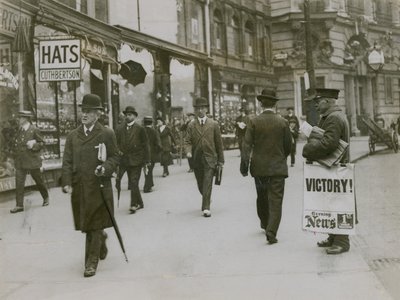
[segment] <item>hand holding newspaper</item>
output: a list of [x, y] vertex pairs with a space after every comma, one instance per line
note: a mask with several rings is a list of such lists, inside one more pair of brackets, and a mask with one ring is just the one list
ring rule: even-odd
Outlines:
[[[339, 143], [338, 148], [325, 158], [316, 160], [319, 163], [329, 168], [333, 165], [339, 163], [341, 159], [346, 152], [348, 148], [349, 144], [346, 142], [340, 139]], [[317, 126], [312, 126], [308, 123], [307, 122], [303, 122], [303, 123], [300, 128], [300, 129], [307, 137], [308, 139], [312, 134], [312, 138], [318, 139], [322, 139], [323, 136], [325, 131]]]

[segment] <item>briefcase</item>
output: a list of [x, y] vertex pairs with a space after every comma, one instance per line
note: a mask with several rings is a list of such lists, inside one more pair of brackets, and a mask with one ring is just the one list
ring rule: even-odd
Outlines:
[[223, 166], [217, 165], [217, 166], [215, 170], [215, 185], [219, 185], [221, 184], [222, 176]]

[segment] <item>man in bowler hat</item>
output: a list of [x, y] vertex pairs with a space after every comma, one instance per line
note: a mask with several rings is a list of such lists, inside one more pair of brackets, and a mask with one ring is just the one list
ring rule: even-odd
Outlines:
[[44, 145], [44, 141], [39, 129], [30, 123], [33, 116], [32, 112], [28, 111], [21, 111], [18, 113], [19, 123], [19, 129], [16, 135], [13, 147], [15, 166], [16, 172], [15, 176], [16, 190], [16, 206], [9, 211], [12, 213], [16, 213], [24, 211], [24, 190], [26, 177], [29, 172], [36, 183], [36, 186], [40, 193], [43, 199], [43, 206], [49, 205], [49, 196], [48, 191], [43, 181], [40, 170], [42, 163], [40, 155], [40, 151]]
[[128, 105], [123, 112], [125, 116], [125, 121], [118, 126], [116, 130], [117, 143], [122, 155], [117, 178], [116, 185], [120, 187], [121, 178], [126, 171], [128, 175], [128, 188], [131, 192], [130, 212], [134, 213], [138, 210], [143, 208], [144, 204], [140, 193], [139, 184], [142, 167], [150, 165], [150, 151], [148, 139], [145, 129], [136, 121], [138, 114], [134, 107]]
[[69, 133], [67, 137], [64, 152], [62, 170], [62, 190], [66, 193], [71, 193], [71, 201], [75, 228], [86, 234], [85, 266], [84, 277], [95, 276], [99, 260], [105, 259], [108, 251], [106, 244], [107, 235], [103, 229], [113, 226], [106, 204], [113, 214], [113, 196], [111, 180], [112, 174], [116, 171], [119, 161], [119, 153], [114, 132], [112, 129], [104, 127], [98, 120], [103, 110], [100, 97], [94, 94], [86, 94], [83, 98], [81, 106], [82, 114], [81, 125]]
[[146, 116], [143, 121], [145, 130], [148, 138], [150, 150], [150, 163], [147, 167], [147, 171], [145, 174], [145, 181], [143, 189], [143, 193], [148, 193], [152, 191], [152, 187], [154, 186], [153, 177], [153, 171], [155, 163], [159, 160], [158, 156], [159, 157], [161, 149], [161, 143], [159, 134], [157, 130], [153, 126], [153, 118], [150, 116]]
[[[314, 98], [316, 108], [320, 115], [320, 120], [318, 126], [324, 130], [324, 133], [322, 139], [314, 139], [311, 135], [303, 148], [303, 156], [310, 162], [318, 159], [322, 159], [328, 156], [337, 149], [340, 139], [348, 143], [350, 142], [349, 126], [348, 121], [346, 116], [336, 104], [336, 99], [338, 99], [339, 90], [335, 89], [317, 89]], [[326, 248], [326, 254], [339, 254], [348, 251], [350, 248], [349, 235], [330, 234], [327, 240], [318, 242], [317, 246]], [[349, 147], [340, 162], [341, 163], [349, 163]]]
[[282, 211], [282, 203], [284, 194], [285, 180], [288, 176], [287, 157], [290, 153], [291, 147], [291, 135], [287, 120], [277, 115], [274, 110], [277, 101], [279, 100], [273, 90], [264, 89], [261, 94], [257, 96], [263, 108], [263, 112], [249, 121], [243, 144], [243, 149], [240, 167], [240, 171], [243, 176], [247, 176], [250, 166], [250, 174], [254, 177], [257, 194], [257, 211], [260, 221], [261, 228], [265, 230], [268, 243], [273, 244], [278, 242], [277, 238], [277, 234], [281, 219]]
[[224, 159], [222, 139], [218, 123], [210, 118], [208, 118], [206, 114], [209, 106], [207, 99], [201, 97], [196, 99], [193, 104], [196, 116], [195, 120], [188, 124], [184, 144], [185, 151], [188, 158], [193, 158], [193, 166], [198, 188], [202, 196], [202, 204], [201, 209], [204, 217], [210, 217], [211, 213], [210, 209], [213, 178], [217, 164], [221, 166], [224, 164]]

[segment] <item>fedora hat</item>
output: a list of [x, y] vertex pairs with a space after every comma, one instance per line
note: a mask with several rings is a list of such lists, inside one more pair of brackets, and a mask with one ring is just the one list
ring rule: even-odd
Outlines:
[[207, 99], [203, 97], [199, 97], [197, 98], [196, 98], [193, 104], [193, 107], [208, 107], [209, 105], [209, 103]]
[[153, 117], [149, 116], [145, 116], [143, 119], [144, 124], [147, 125], [151, 125], [153, 122]]
[[261, 101], [268, 100], [277, 101], [280, 99], [276, 97], [276, 93], [275, 90], [269, 89], [263, 89], [260, 95], [257, 96], [257, 100]]
[[125, 115], [129, 113], [131, 113], [137, 116], [138, 116], [138, 114], [134, 107], [132, 106], [127, 106], [123, 112], [124, 114]]
[[87, 94], [83, 96], [82, 103], [78, 105], [83, 109], [103, 109], [101, 101], [101, 99], [98, 95], [94, 94]]
[[329, 98], [338, 99], [338, 95], [340, 91], [341, 90], [336, 89], [322, 88], [319, 88], [315, 89], [315, 94], [313, 99], [325, 98]]
[[31, 118], [33, 117], [33, 113], [31, 111], [25, 110], [21, 110], [23, 111], [19, 111], [18, 114], [19, 117]]

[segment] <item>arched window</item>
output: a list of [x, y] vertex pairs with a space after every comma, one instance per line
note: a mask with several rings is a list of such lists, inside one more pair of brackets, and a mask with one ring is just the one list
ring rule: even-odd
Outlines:
[[225, 42], [224, 30], [222, 14], [220, 10], [216, 9], [214, 12], [214, 33], [215, 45], [215, 49], [220, 50], [225, 50], [225, 45], [224, 40]]
[[241, 54], [240, 47], [240, 24], [238, 16], [234, 15], [232, 18], [231, 23], [231, 25], [233, 29], [233, 51], [235, 55], [239, 55]]
[[245, 47], [248, 57], [254, 57], [254, 44], [255, 46], [254, 39], [255, 33], [254, 26], [253, 22], [249, 20], [249, 21], [246, 22], [245, 27]]

